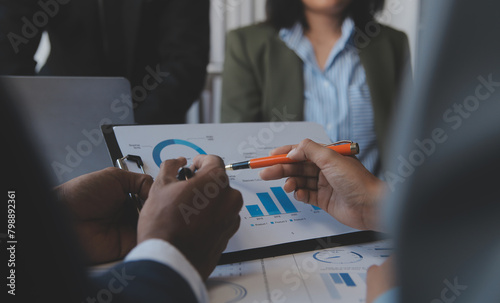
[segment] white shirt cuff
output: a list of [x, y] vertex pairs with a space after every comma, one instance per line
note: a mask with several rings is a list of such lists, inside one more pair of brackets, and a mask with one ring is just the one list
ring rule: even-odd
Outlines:
[[171, 244], [163, 240], [157, 239], [149, 239], [136, 246], [124, 259], [125, 262], [129, 261], [148, 260], [155, 261], [171, 268], [181, 275], [189, 284], [199, 302], [205, 303], [209, 302], [207, 290], [198, 272], [177, 248]]

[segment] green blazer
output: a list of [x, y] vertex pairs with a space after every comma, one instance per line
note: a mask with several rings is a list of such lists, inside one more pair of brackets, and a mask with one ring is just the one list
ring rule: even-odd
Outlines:
[[[241, 122], [290, 121], [303, 121], [304, 95], [303, 64], [300, 58], [279, 38], [278, 31], [266, 23], [262, 23], [228, 32], [223, 77], [221, 116], [221, 122]], [[409, 64], [408, 40], [405, 34], [389, 27], [380, 24], [380, 33], [372, 37], [357, 35], [354, 39], [359, 52], [361, 62], [364, 67], [373, 104], [375, 124], [375, 129], [380, 150], [383, 146], [399, 86], [405, 69]]]

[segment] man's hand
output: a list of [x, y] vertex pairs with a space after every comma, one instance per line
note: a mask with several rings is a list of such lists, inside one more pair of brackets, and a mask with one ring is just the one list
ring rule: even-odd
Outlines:
[[278, 148], [272, 151], [272, 155], [288, 153], [289, 158], [299, 161], [309, 161], [293, 164], [275, 165], [260, 172], [261, 179], [271, 180], [289, 177], [284, 186], [285, 191], [290, 192], [295, 191], [295, 198], [300, 201], [320, 207], [326, 211], [340, 222], [357, 229], [377, 229], [377, 204], [382, 195], [385, 187], [383, 182], [370, 173], [356, 158], [343, 156], [310, 140], [304, 140], [297, 146], [286, 146]]
[[211, 156], [197, 156], [193, 161], [193, 170], [197, 169], [195, 176], [187, 181], [177, 181], [176, 176], [179, 168], [186, 165], [186, 159], [169, 160], [162, 163], [159, 174], [152, 187], [147, 201], [140, 214], [138, 226], [138, 243], [153, 238], [162, 239], [177, 247], [198, 271], [203, 279], [207, 278], [215, 267], [229, 240], [239, 228], [240, 220], [239, 212], [243, 204], [241, 193], [231, 188], [224, 167], [224, 163], [219, 157]]
[[380, 266], [374, 265], [369, 268], [367, 272], [367, 291], [366, 302], [371, 303], [378, 297], [396, 286], [396, 281], [394, 271], [393, 257], [391, 257]]
[[136, 244], [136, 222], [137, 215], [134, 216], [134, 206], [127, 202], [128, 193], [138, 194], [142, 199], [146, 199], [150, 188], [153, 182], [151, 176], [124, 171], [116, 168], [109, 168], [97, 172], [81, 176], [58, 186], [55, 190], [60, 199], [69, 209], [75, 218], [75, 223], [80, 242], [86, 252], [91, 264], [99, 264], [122, 259]]

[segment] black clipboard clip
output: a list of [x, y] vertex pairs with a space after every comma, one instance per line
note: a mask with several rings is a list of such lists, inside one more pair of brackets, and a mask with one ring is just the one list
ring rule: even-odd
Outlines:
[[[120, 169], [127, 171], [129, 171], [128, 167], [125, 161], [129, 161], [133, 162], [137, 164], [138, 168], [140, 168], [143, 174], [145, 174], [144, 165], [144, 164], [141, 157], [136, 155], [127, 155], [127, 156], [120, 158], [119, 157], [116, 161], [116, 166]], [[137, 211], [139, 214], [144, 204], [144, 202], [137, 194], [129, 193], [129, 196], [132, 201], [137, 209]]]
[[117, 167], [124, 170], [129, 171], [128, 167], [124, 161], [129, 161], [133, 162], [137, 164], [138, 168], [140, 168], [143, 174], [145, 174], [144, 165], [144, 164], [141, 157], [136, 155], [127, 155], [127, 156], [117, 159], [116, 162]]

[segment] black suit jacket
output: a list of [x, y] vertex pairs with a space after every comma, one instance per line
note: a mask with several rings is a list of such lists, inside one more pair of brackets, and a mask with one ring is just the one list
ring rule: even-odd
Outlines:
[[[0, 239], [0, 271], [5, 279], [14, 269], [15, 296], [6, 294], [12, 288], [5, 283], [0, 284], [0, 291], [3, 297], [7, 296], [9, 302], [170, 302], [198, 302], [187, 281], [169, 267], [159, 263], [145, 260], [120, 263], [103, 274], [90, 278], [86, 275], [83, 256], [68, 218], [70, 217], [52, 195], [50, 181], [46, 176], [43, 161], [37, 153], [37, 145], [26, 129], [29, 124], [15, 107], [16, 99], [5, 95], [0, 82], [0, 97], [2, 108], [0, 115], [2, 126], [1, 139], [6, 144], [3, 154], [5, 160], [2, 172], [2, 190], [6, 196], [8, 191], [15, 191], [15, 223], [9, 228], [15, 231], [14, 244], [8, 243], [3, 234], [6, 229], [2, 228]], [[1, 225], [7, 228], [7, 199], [4, 207], [0, 207]], [[14, 249], [12, 253], [5, 248], [12, 245]]]
[[0, 0], [0, 75], [34, 75], [36, 63], [33, 58], [39, 44], [42, 32], [47, 31], [51, 41], [51, 52], [47, 62], [40, 72], [41, 75], [66, 76], [123, 76], [130, 80], [132, 87], [132, 95], [135, 105], [136, 121], [140, 123], [182, 123], [186, 112], [194, 100], [198, 98], [205, 81], [209, 49], [209, 0], [49, 0], [45, 1], [31, 0]]
[[[194, 303], [198, 301], [189, 285], [179, 274], [168, 267], [152, 261], [135, 261], [133, 262], [120, 263], [103, 274], [92, 279], [92, 285], [86, 293], [84, 302], [99, 302], [100, 297], [106, 300], [108, 295], [112, 296], [114, 302], [177, 302]], [[94, 298], [98, 300], [93, 301]]]

